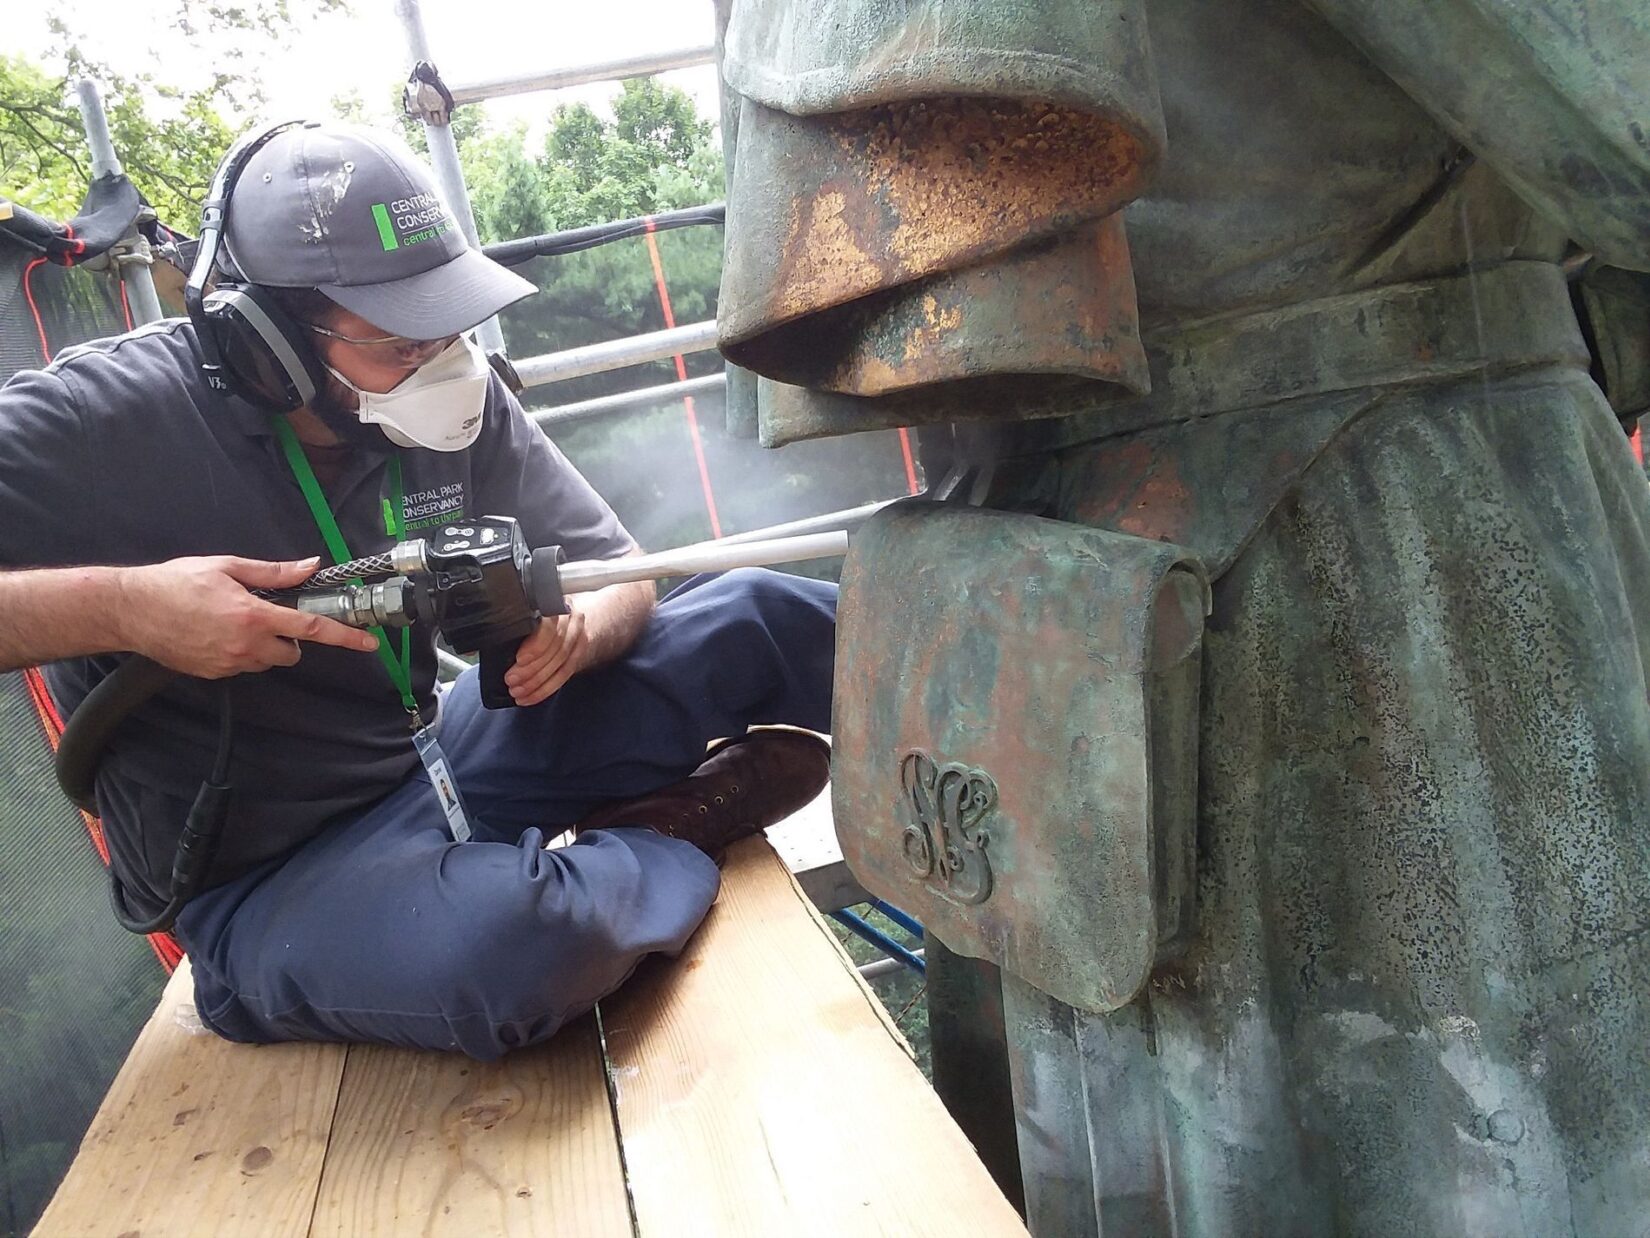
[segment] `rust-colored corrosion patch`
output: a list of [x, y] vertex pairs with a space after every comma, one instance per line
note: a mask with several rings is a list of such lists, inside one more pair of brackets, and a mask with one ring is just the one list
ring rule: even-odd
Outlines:
[[1146, 357], [1139, 339], [1135, 291], [1122, 217], [1119, 213], [1044, 242], [1016, 250], [1000, 260], [940, 274], [786, 325], [747, 345], [743, 356], [795, 384], [859, 396], [879, 396], [958, 379], [992, 374], [1063, 375], [1117, 383], [1139, 393], [1149, 387]]
[[796, 229], [783, 245], [789, 268], [779, 285], [776, 319], [785, 320], [968, 261], [1110, 213], [1131, 197], [1142, 171], [1143, 147], [1137, 138], [1110, 119], [1043, 103], [959, 98], [905, 102], [832, 117], [818, 128], [818, 138], [835, 146], [829, 174], [796, 215]]

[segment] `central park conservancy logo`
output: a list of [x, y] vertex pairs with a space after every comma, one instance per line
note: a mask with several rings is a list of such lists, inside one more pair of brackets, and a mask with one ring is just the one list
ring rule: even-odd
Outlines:
[[391, 251], [437, 238], [454, 226], [454, 220], [439, 199], [432, 194], [422, 193], [387, 203], [375, 203], [371, 209], [384, 251]]
[[466, 506], [463, 483], [449, 483], [405, 495], [403, 503], [404, 527], [409, 531], [462, 518]]

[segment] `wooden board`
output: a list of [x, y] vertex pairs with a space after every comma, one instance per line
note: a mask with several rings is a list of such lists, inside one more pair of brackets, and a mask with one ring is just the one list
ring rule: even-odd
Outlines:
[[94, 1120], [77, 1159], [35, 1232], [43, 1238], [336, 1235], [471, 1235], [668, 1238], [887, 1234], [900, 1238], [1025, 1236], [1025, 1230], [914, 1065], [904, 1041], [766, 841], [753, 839], [730, 853], [720, 899], [680, 960], [644, 967], [602, 1010], [607, 1036], [606, 1066], [593, 1018], [576, 1022], [547, 1044], [492, 1063], [380, 1046], [234, 1046], [203, 1030], [194, 1014], [189, 966], [179, 968]]
[[619, 1120], [641, 1238], [887, 1234], [898, 1238], [1023, 1235], [1027, 1232], [910, 1058], [908, 1049], [769, 845], [752, 839], [729, 852], [721, 897], [678, 963], [646, 969], [602, 1006]]
[[257, 1047], [229, 1044], [201, 1027], [194, 1010], [189, 966], [178, 968], [90, 1126], [77, 1158], [34, 1233], [40, 1238], [145, 1235], [278, 1238], [308, 1233], [346, 1053], [343, 1046], [296, 1044]]
[[497, 1063], [477, 1063], [461, 1056], [373, 1046], [353, 1047], [345, 1074], [312, 1232], [316, 1235], [392, 1236], [416, 1233], [427, 1238], [526, 1235], [582, 1238], [630, 1238], [632, 1230], [595, 1021], [587, 1017], [562, 1030], [549, 1044], [513, 1053]]

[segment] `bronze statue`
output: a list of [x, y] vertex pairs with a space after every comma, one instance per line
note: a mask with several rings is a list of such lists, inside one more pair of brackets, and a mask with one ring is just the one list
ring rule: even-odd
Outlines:
[[948, 503], [903, 506], [868, 529], [844, 575], [835, 782], [845, 853], [871, 890], [919, 912], [943, 947], [1002, 965], [1002, 999], [1028, 1217], [1037, 1234], [1650, 1234], [1650, 491], [1623, 434], [1650, 396], [1650, 20], [1640, 0], [727, 0], [720, 6], [732, 160], [721, 325], [742, 421], [770, 441], [920, 424], [931, 479], [949, 469]]

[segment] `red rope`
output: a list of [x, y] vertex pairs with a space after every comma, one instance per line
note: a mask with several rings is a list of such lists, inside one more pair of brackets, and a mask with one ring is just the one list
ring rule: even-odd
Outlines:
[[119, 278], [119, 285], [121, 304], [125, 321], [126, 328], [129, 332], [135, 328], [128, 300], [126, 282], [122, 273]]
[[[26, 688], [36, 711], [51, 750], [56, 753], [64, 727], [63, 719], [38, 668], [28, 668], [23, 671]], [[184, 953], [171, 933], [155, 933], [148, 936], [149, 945], [169, 975], [184, 957]], [[104, 832], [98, 818], [83, 810], [79, 811], [93, 845], [104, 865], [109, 865], [110, 857]]]
[[898, 432], [908, 487], [908, 493], [913, 496], [917, 495], [919, 491], [909, 433], [908, 428], [900, 427]]
[[53, 356], [48, 343], [41, 314], [33, 296], [30, 281], [31, 274], [40, 265], [46, 262], [48, 258], [40, 257], [29, 262], [24, 269], [22, 280], [25, 297], [34, 319], [40, 342], [43, 358], [48, 364]]
[[72, 224], [63, 224], [66, 238], [74, 243], [69, 253], [63, 256], [61, 265], [68, 266], [73, 266], [78, 258], [84, 255], [87, 247], [85, 241], [76, 237]]
[[1630, 441], [1634, 451], [1640, 465], [1643, 466], [1644, 460], [1643, 430], [1642, 426], [1636, 426]]
[[[723, 537], [692, 396], [684, 396], [685, 416], [694, 452], [713, 539]], [[645, 235], [653, 270], [657, 292], [667, 329], [674, 329], [676, 325], [669, 297], [656, 238], [656, 228], [652, 215], [645, 218], [646, 231]], [[683, 354], [675, 354], [674, 363], [679, 382], [686, 380], [685, 360]]]

